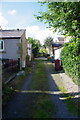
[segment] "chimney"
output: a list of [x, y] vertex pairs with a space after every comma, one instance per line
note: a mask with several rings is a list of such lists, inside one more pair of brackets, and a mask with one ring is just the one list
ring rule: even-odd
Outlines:
[[19, 31], [19, 28], [16, 29]]

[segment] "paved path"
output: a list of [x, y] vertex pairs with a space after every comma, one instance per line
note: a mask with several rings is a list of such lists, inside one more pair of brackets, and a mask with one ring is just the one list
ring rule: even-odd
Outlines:
[[[64, 70], [58, 72], [59, 78], [59, 79], [62, 83], [64, 87], [68, 92], [69, 93], [80, 93], [80, 86], [76, 85], [69, 76], [65, 74], [66, 73], [62, 71]], [[55, 67], [55, 64], [53, 62], [53, 67]]]
[[74, 116], [68, 111], [66, 104], [64, 103], [65, 102], [60, 99], [62, 97], [62, 93], [61, 92], [58, 88], [58, 86], [57, 86], [55, 81], [52, 75], [53, 71], [52, 71], [47, 63], [45, 63], [46, 67], [46, 70], [48, 79], [49, 89], [50, 91], [54, 91], [55, 92], [52, 96], [51, 94], [51, 98], [53, 102], [56, 106], [57, 110], [57, 113], [55, 117], [58, 118], [78, 118]]
[[70, 77], [69, 77], [64, 73], [60, 73], [59, 76], [60, 74], [60, 79], [63, 84], [69, 93], [70, 93], [73, 92], [71, 93], [76, 93], [80, 92], [80, 86], [76, 85], [72, 80]]
[[[32, 117], [30, 115], [31, 111], [32, 113], [31, 108], [34, 103], [35, 97], [35, 95], [40, 94], [41, 94], [41, 91], [36, 91], [38, 90], [34, 91], [35, 90], [31, 91], [30, 86], [32, 79], [34, 73], [36, 69], [36, 65], [35, 64], [34, 68], [31, 73], [26, 80], [25, 83], [20, 91], [24, 91], [19, 93], [18, 93], [11, 102], [9, 102], [7, 106], [6, 106], [4, 110], [3, 108], [3, 118], [10, 118], [8, 119], [17, 118], [28, 118]], [[61, 100], [60, 99], [62, 93], [59, 90], [52, 76], [51, 77], [52, 72], [49, 66], [45, 61], [44, 63], [46, 67], [46, 71], [48, 79], [49, 89], [47, 92], [47, 94], [51, 94], [51, 100], [55, 105], [57, 109], [57, 112], [55, 116], [52, 117], [54, 118], [75, 118], [74, 116], [69, 113], [67, 108], [63, 101]], [[46, 93], [46, 91], [43, 92]]]

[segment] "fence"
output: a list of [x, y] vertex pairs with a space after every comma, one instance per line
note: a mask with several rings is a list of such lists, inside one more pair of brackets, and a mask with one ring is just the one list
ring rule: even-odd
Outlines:
[[2, 59], [2, 70], [6, 69], [7, 68], [12, 68], [17, 66], [18, 67], [19, 67], [19, 63], [18, 60], [8, 59]]
[[20, 67], [20, 63], [19, 60], [7, 59], [4, 59], [0, 60], [0, 65], [2, 69], [2, 80], [3, 84], [7, 79], [9, 79], [10, 76], [18, 72]]

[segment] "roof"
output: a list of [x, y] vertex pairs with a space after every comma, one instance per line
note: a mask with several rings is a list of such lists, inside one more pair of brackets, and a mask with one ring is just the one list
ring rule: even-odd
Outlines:
[[25, 31], [25, 29], [18, 29], [14, 30], [0, 30], [0, 38], [6, 39], [7, 38], [20, 38]]
[[63, 45], [63, 43], [54, 43], [53, 42], [52, 47], [62, 47]]
[[60, 42], [64, 42], [64, 38], [62, 37], [58, 37], [58, 39]]

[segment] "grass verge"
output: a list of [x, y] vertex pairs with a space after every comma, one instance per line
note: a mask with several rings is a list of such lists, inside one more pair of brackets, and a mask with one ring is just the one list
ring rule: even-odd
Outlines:
[[15, 76], [17, 77], [13, 79], [15, 80], [12, 80], [9, 84], [9, 86], [13, 88], [13, 89], [17, 89], [20, 90], [24, 83], [26, 78], [29, 74], [30, 73], [32, 68], [30, 67], [26, 67], [24, 71], [25, 71], [25, 74], [19, 76]]
[[7, 85], [4, 87], [3, 86], [2, 93], [2, 105], [5, 106], [7, 102], [11, 99], [12, 95], [14, 95], [15, 92]]
[[55, 108], [54, 103], [53, 105], [50, 99], [50, 96], [49, 95], [41, 94], [43, 95], [39, 95], [37, 98], [37, 100], [34, 106], [33, 107], [33, 115], [32, 113], [33, 118], [52, 118], [55, 113]]
[[47, 80], [46, 71], [44, 63], [41, 63], [43, 62], [39, 60], [38, 63], [35, 73], [33, 76], [32, 82], [31, 85], [31, 89], [43, 90], [47, 90], [48, 88]]
[[[34, 104], [32, 108], [32, 118], [51, 118], [51, 116], [55, 114], [56, 110], [55, 111], [55, 106], [52, 102], [50, 98], [50, 95], [43, 94], [45, 93], [43, 92], [42, 94], [38, 93], [36, 97], [37, 98], [33, 98], [35, 99]], [[43, 61], [39, 60], [38, 63], [35, 73], [32, 80], [31, 89], [34, 90], [39, 90], [43, 91], [46, 90], [47, 91], [48, 90], [48, 86], [46, 72], [45, 63], [44, 65]]]

